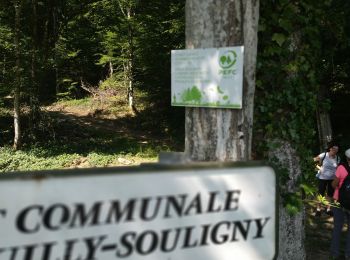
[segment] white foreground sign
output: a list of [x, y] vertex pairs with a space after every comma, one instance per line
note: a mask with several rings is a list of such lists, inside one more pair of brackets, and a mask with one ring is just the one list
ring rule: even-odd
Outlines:
[[42, 179], [26, 178], [0, 178], [0, 259], [11, 260], [91, 260], [96, 259], [111, 260], [115, 259], [170, 260], [230, 260], [234, 259], [259, 260], [274, 259], [276, 252], [276, 179], [274, 171], [269, 166], [252, 166], [254, 167], [198, 168], [141, 170], [127, 169], [120, 170], [112, 169], [88, 171], [88, 174], [54, 174]]
[[213, 48], [203, 49], [197, 49], [175, 50], [171, 51], [171, 98], [173, 106], [209, 107], [218, 108], [242, 108], [243, 70], [243, 45], [236, 47]]

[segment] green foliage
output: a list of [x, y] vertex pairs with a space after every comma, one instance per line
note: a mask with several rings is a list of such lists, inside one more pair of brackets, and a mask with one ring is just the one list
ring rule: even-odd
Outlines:
[[[321, 85], [325, 84], [324, 72], [323, 67], [329, 65], [331, 61], [327, 53], [332, 49], [324, 44], [325, 34], [332, 34], [328, 29], [328, 23], [332, 20], [328, 13], [330, 5], [323, 1], [310, 0], [298, 2], [278, 0], [273, 2], [269, 1], [261, 1], [260, 14], [259, 39], [257, 67], [257, 77], [254, 124], [255, 140], [257, 152], [260, 156], [265, 157], [265, 152], [271, 149], [269, 142], [276, 139], [288, 141], [298, 153], [303, 174], [299, 182], [306, 191], [310, 191], [316, 180], [311, 160], [313, 151], [318, 139], [316, 132], [317, 127], [315, 118], [316, 110], [322, 106], [325, 110], [330, 102], [324, 102], [320, 105], [318, 98]], [[299, 208], [299, 202], [285, 193], [284, 198], [284, 203], [292, 213]], [[281, 178], [282, 183], [289, 181], [288, 175], [284, 174]], [[338, 30], [340, 23], [333, 29]]]
[[[122, 158], [133, 164], [137, 164], [141, 161], [151, 161], [155, 162], [161, 147], [153, 146], [142, 147], [138, 144], [129, 142], [125, 140], [112, 140], [112, 143], [106, 141], [98, 138], [96, 139], [90, 139], [85, 142], [68, 145], [64, 145], [57, 143], [51, 143], [51, 145], [31, 147], [18, 152], [9, 147], [4, 147], [0, 148], [0, 172], [19, 171], [29, 171], [42, 170], [59, 169], [79, 167], [103, 167], [120, 165], [118, 158]], [[113, 141], [122, 146], [112, 151], [114, 146]], [[109, 145], [109, 148], [102, 148], [107, 145]]]
[[86, 98], [79, 99], [75, 99], [61, 100], [56, 104], [58, 105], [65, 106], [78, 107], [87, 109], [92, 106], [93, 102], [94, 101], [90, 98], [86, 97]]
[[4, 147], [0, 149], [0, 172], [17, 171], [37, 170], [58, 169], [66, 167], [71, 161], [79, 157], [78, 154], [62, 154], [55, 156], [46, 156], [46, 151], [39, 149], [33, 149], [21, 151], [14, 151], [12, 148]]
[[120, 72], [116, 72], [111, 76], [107, 78], [103, 81], [100, 83], [99, 88], [103, 90], [113, 89], [116, 90], [120, 90], [126, 93], [126, 87], [125, 76], [124, 74]]
[[302, 208], [303, 204], [300, 198], [301, 198], [301, 194], [299, 193], [286, 193], [282, 195], [283, 203], [283, 204], [287, 211], [290, 215], [294, 215], [298, 213]]

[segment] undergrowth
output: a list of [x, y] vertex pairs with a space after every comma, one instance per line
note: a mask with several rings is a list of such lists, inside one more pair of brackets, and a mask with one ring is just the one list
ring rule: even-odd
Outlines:
[[[62, 100], [42, 110], [45, 125], [37, 135], [36, 139], [30, 139], [24, 135], [24, 145], [20, 151], [14, 151], [11, 146], [12, 140], [12, 120], [11, 115], [3, 113], [0, 126], [0, 172], [28, 171], [75, 168], [104, 167], [134, 165], [151, 162], [156, 162], [160, 151], [182, 150], [182, 136], [170, 133], [169, 126], [160, 120], [159, 115], [155, 115], [151, 110], [144, 111], [146, 104], [140, 99], [138, 114], [132, 116], [125, 101], [123, 104], [121, 97], [113, 97], [104, 102], [91, 97], [78, 100]], [[92, 113], [101, 109], [103, 113]], [[22, 118], [25, 128], [26, 118]]]

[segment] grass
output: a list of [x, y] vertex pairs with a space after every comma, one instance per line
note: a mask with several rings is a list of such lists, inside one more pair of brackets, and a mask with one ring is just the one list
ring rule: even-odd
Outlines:
[[[54, 103], [43, 110], [42, 115], [45, 120], [35, 140], [28, 138], [28, 132], [24, 132], [26, 142], [20, 151], [15, 151], [11, 148], [12, 136], [12, 117], [5, 109], [0, 115], [0, 172], [29, 171], [74, 168], [103, 167], [133, 165], [148, 162], [157, 162], [159, 151], [182, 150], [183, 143], [182, 135], [175, 135], [175, 139], [169, 136], [169, 127], [155, 115], [144, 110], [147, 106], [143, 99], [139, 99], [137, 116], [131, 113], [126, 103], [119, 97], [106, 98], [102, 103], [100, 99], [87, 98], [76, 100], [66, 100]], [[25, 127], [27, 118], [22, 118]], [[99, 114], [94, 112], [99, 110]]]
[[10, 147], [6, 147], [0, 148], [0, 172], [23, 171], [49, 170], [56, 169], [77, 168], [100, 167], [104, 167], [126, 165], [137, 165], [144, 162], [156, 162], [157, 158], [155, 150], [150, 150], [146, 153], [140, 151], [135, 153], [131, 152], [127, 153], [123, 152], [110, 153], [96, 152], [93, 151], [85, 153], [74, 152], [72, 148], [68, 149], [71, 152], [67, 152], [66, 147], [61, 147], [58, 146], [54, 147], [36, 147], [19, 151], [15, 151]]

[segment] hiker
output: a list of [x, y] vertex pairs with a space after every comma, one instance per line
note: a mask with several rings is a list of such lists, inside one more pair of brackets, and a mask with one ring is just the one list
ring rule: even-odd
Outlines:
[[[341, 205], [337, 207], [335, 205], [332, 209], [334, 216], [334, 224], [331, 243], [331, 254], [336, 260], [339, 255], [340, 239], [344, 222], [346, 219], [347, 227], [346, 247], [345, 252], [345, 259], [350, 259], [350, 210], [345, 208]], [[345, 151], [346, 162], [340, 164], [336, 171], [335, 178], [332, 183], [332, 185], [335, 190], [333, 198], [335, 202], [339, 202], [344, 205], [344, 200], [348, 198], [344, 197], [341, 200], [340, 195], [343, 196], [345, 185], [341, 191], [340, 190], [344, 182], [345, 178], [349, 175], [350, 171], [350, 148]], [[348, 183], [349, 180], [345, 182]], [[350, 205], [347, 207], [350, 208]]]
[[[320, 167], [318, 177], [318, 194], [322, 196], [326, 196], [327, 201], [331, 202], [333, 196], [334, 190], [332, 186], [332, 182], [335, 176], [336, 169], [339, 162], [339, 158], [337, 155], [339, 148], [338, 146], [332, 143], [328, 147], [327, 151], [320, 154], [314, 158], [314, 161], [319, 163]], [[315, 216], [321, 216], [321, 203], [318, 203], [317, 206]], [[332, 216], [332, 212], [329, 203], [326, 207], [326, 214]]]

